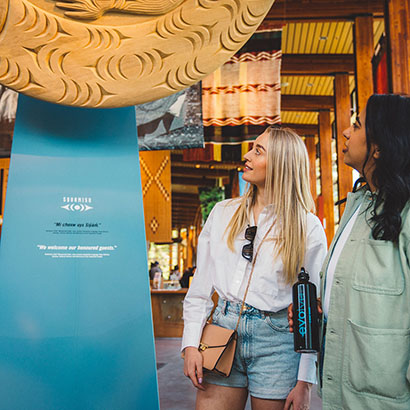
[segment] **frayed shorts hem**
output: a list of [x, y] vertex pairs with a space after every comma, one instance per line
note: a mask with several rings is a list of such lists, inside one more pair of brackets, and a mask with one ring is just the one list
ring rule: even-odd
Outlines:
[[286, 400], [288, 396], [289, 393], [284, 394], [286, 395], [282, 395], [275, 393], [273, 396], [272, 392], [261, 393], [257, 392], [259, 393], [249, 391], [249, 393], [252, 397], [261, 399], [270, 400]]
[[226, 387], [240, 388], [244, 388], [248, 389], [248, 385], [247, 384], [245, 385], [236, 384], [231, 381], [228, 380], [228, 377], [227, 379], [215, 380], [214, 379], [210, 380], [205, 376], [204, 380], [206, 381], [204, 382], [211, 384]]
[[215, 380], [210, 381], [206, 380], [206, 377], [205, 380], [208, 384], [216, 385], [224, 387], [241, 388], [246, 388], [251, 396], [255, 398], [263, 399], [268, 400], [286, 400], [287, 396], [288, 396], [289, 392], [281, 394], [275, 393], [276, 394], [272, 394], [271, 390], [270, 392], [258, 392], [250, 391], [248, 385], [236, 385], [232, 383], [226, 382], [222, 380], [214, 381]]

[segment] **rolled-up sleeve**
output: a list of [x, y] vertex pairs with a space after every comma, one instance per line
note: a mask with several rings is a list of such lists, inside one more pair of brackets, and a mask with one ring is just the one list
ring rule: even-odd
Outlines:
[[215, 206], [207, 220], [198, 240], [197, 263], [197, 269], [193, 277], [191, 285], [184, 300], [183, 310], [184, 326], [181, 351], [188, 346], [198, 347], [201, 338], [202, 330], [213, 307], [212, 295], [214, 291], [211, 272], [212, 267], [210, 249], [210, 241], [212, 222], [214, 218]]
[[[312, 230], [308, 233], [305, 259], [304, 266], [309, 274], [311, 282], [315, 284], [318, 292], [320, 288], [320, 280], [319, 273], [327, 252], [327, 240], [323, 228], [318, 219], [317, 219], [316, 223]], [[313, 353], [309, 354], [301, 354], [301, 359], [299, 365], [298, 380], [305, 381], [313, 384], [317, 383], [316, 372], [316, 368], [317, 354]]]

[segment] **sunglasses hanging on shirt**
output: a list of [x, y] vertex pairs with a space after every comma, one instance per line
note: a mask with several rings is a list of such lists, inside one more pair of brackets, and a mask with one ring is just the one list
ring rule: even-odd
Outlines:
[[245, 231], [245, 239], [251, 242], [249, 243], [244, 245], [242, 249], [242, 256], [247, 260], [252, 263], [253, 257], [253, 244], [256, 234], [257, 230], [257, 226], [248, 226], [248, 227]]

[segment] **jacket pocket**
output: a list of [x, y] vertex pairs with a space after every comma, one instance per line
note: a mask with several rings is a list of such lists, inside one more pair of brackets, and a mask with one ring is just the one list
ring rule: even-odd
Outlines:
[[355, 269], [353, 273], [352, 285], [353, 289], [365, 292], [390, 295], [394, 296], [401, 295], [404, 290], [404, 276], [398, 248], [393, 242], [370, 239], [360, 240], [360, 245], [357, 254], [359, 257], [355, 264]]
[[410, 358], [410, 329], [378, 329], [361, 326], [349, 320], [346, 335], [346, 354], [343, 367], [343, 381], [350, 389], [358, 393], [378, 398], [393, 399], [399, 401], [406, 401], [410, 396], [410, 385], [406, 376]]

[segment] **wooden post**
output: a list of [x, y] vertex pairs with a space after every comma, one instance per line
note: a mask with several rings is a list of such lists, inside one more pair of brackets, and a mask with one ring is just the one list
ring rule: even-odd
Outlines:
[[172, 271], [174, 266], [173, 263], [173, 245], [171, 242], [169, 245], [169, 269], [170, 275]]
[[391, 71], [391, 77], [392, 91], [395, 93], [401, 93], [410, 94], [410, 2], [401, 0], [387, 0], [386, 26], [388, 35], [389, 52]]
[[359, 16], [355, 18], [354, 31], [354, 38], [356, 70], [356, 82], [358, 113], [364, 109], [368, 99], [373, 93], [373, 77], [372, 62], [371, 62], [374, 52], [373, 25], [373, 18], [370, 14], [369, 16]]
[[10, 163], [10, 159], [8, 158], [2, 158], [4, 159], [0, 159], [0, 237], [1, 235], [1, 230], [3, 222], [4, 212], [4, 208], [6, 195], [7, 185], [8, 176]]
[[314, 200], [316, 201], [317, 194], [316, 185], [316, 148], [315, 137], [306, 137], [305, 140], [305, 144], [308, 152], [310, 169], [310, 181], [311, 193]]
[[332, 155], [331, 151], [332, 133], [330, 118], [330, 111], [320, 111], [319, 114], [320, 161], [321, 173], [321, 194], [323, 198], [323, 202], [324, 214], [323, 223], [327, 238], [328, 244], [329, 246], [334, 234], [334, 205], [333, 192], [332, 169]]
[[[339, 199], [346, 198], [348, 192], [350, 192], [352, 188], [352, 169], [344, 164], [344, 156], [343, 151], [345, 139], [342, 132], [350, 126], [351, 110], [349, 87], [349, 77], [347, 73], [337, 74], [336, 73], [334, 82], [335, 102], [336, 131], [337, 133], [337, 155], [338, 177], [338, 189]], [[341, 218], [345, 205], [345, 204], [339, 205], [339, 214]]]
[[187, 262], [188, 266], [193, 266], [193, 231], [191, 226], [188, 226], [187, 229]]

